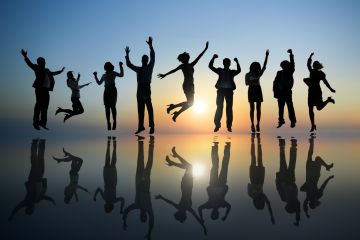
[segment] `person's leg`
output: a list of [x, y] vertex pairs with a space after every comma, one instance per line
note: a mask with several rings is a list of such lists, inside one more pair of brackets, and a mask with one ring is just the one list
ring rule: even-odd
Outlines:
[[138, 116], [138, 130], [144, 130], [144, 115], [145, 107], [145, 103], [142, 96], [139, 94], [138, 93], [137, 100]]
[[112, 168], [116, 168], [116, 163], [117, 159], [116, 152], [116, 140], [114, 136], [113, 138], [113, 142], [112, 140], [113, 144], [113, 149], [111, 161], [110, 166]]
[[257, 121], [256, 130], [259, 131], [260, 131], [260, 127], [261, 111], [261, 102], [257, 102], [256, 105], [257, 117]]
[[331, 168], [332, 168], [334, 164], [333, 163], [329, 164], [326, 163], [320, 156], [316, 156], [315, 161], [315, 162], [321, 166], [324, 166], [328, 172]]
[[285, 101], [283, 97], [279, 97], [278, 100], [278, 108], [279, 112], [278, 113], [279, 117], [278, 118], [278, 128], [282, 126], [285, 123], [284, 118], [284, 111]]
[[221, 126], [221, 121], [223, 110], [224, 95], [223, 91], [219, 89], [217, 92], [216, 103], [217, 107], [214, 118], [215, 130], [217, 131]]
[[45, 89], [46, 90], [42, 90], [42, 101], [41, 108], [40, 113], [41, 111], [40, 118], [40, 126], [41, 126], [46, 129], [47, 129], [46, 124], [47, 126], [47, 114], [50, 98], [49, 91]]
[[309, 112], [309, 116], [311, 123], [311, 131], [315, 130], [315, 128], [314, 130], [315, 126], [314, 111], [314, 106], [310, 105], [308, 107]]
[[316, 106], [318, 111], [321, 111], [327, 104], [331, 102], [331, 103], [335, 103], [333, 99], [330, 97], [328, 97], [326, 101], [322, 101], [321, 103]]
[[139, 141], [138, 142], [138, 152], [136, 176], [136, 182], [140, 181], [144, 174], [144, 142], [145, 141], [141, 140]]
[[231, 143], [229, 142], [227, 142], [224, 149], [224, 154], [223, 156], [222, 165], [219, 176], [219, 185], [225, 186], [227, 182], [228, 169], [230, 157], [230, 151]]
[[287, 104], [289, 118], [291, 122], [291, 127], [295, 127], [296, 121], [295, 111], [294, 108], [292, 99], [292, 95], [289, 95], [286, 99], [286, 106]]
[[251, 166], [256, 166], [256, 161], [255, 148], [254, 137], [255, 139], [255, 134], [251, 134], [251, 146], [250, 150], [251, 160]]
[[149, 141], [148, 156], [148, 160], [146, 164], [145, 171], [145, 177], [149, 182], [149, 186], [150, 184], [150, 179], [151, 171], [153, 163], [154, 147], [154, 138], [155, 137], [151, 136]]
[[110, 148], [111, 138], [109, 137], [108, 136], [107, 145], [105, 159], [105, 167], [108, 168], [110, 167]]
[[41, 105], [42, 98], [41, 95], [41, 91], [39, 89], [35, 89], [35, 93], [36, 101], [34, 107], [33, 124], [34, 128], [39, 130], [39, 120]]
[[285, 154], [285, 139], [281, 139], [280, 137], [279, 142], [280, 158], [280, 172], [283, 172], [287, 170], [287, 166]]
[[249, 102], [250, 110], [250, 114], [251, 126], [254, 126], [254, 114], [255, 106], [254, 102]]
[[258, 147], [257, 151], [258, 149], [257, 153], [258, 161], [258, 166], [262, 166], [261, 167], [263, 166], [262, 157], [262, 147], [260, 139], [260, 133], [257, 138], [258, 138], [257, 147]]
[[291, 139], [290, 155], [289, 168], [288, 167], [289, 171], [290, 171], [294, 173], [295, 171], [296, 164], [297, 150], [297, 140], [295, 139]]
[[116, 107], [117, 106], [113, 105], [110, 107], [111, 111], [113, 120], [113, 123], [112, 130], [115, 130], [116, 128], [116, 122], [117, 112]]
[[218, 142], [215, 142], [213, 147], [212, 145], [211, 157], [212, 159], [212, 166], [210, 172], [210, 178], [209, 185], [212, 186], [217, 185], [218, 183], [218, 173], [219, 163], [218, 146]]
[[110, 114], [110, 106], [106, 105], [105, 106], [105, 111], [106, 115], [107, 125], [108, 130], [111, 130]]
[[226, 105], [227, 124], [227, 128], [230, 132], [232, 131], [233, 113], [233, 91], [231, 90], [227, 90], [225, 95]]
[[185, 111], [193, 105], [194, 101], [194, 94], [193, 92], [187, 93], [189, 92], [185, 92], [185, 93], [187, 100], [186, 102], [183, 102], [173, 106], [176, 106], [181, 105], [181, 109], [179, 111], [175, 112], [174, 113], [173, 120], [176, 121], [177, 117], [183, 112]]
[[153, 107], [151, 97], [152, 96], [148, 96], [146, 102], [146, 106], [148, 114], [149, 122], [149, 126], [150, 128], [154, 128], [154, 118]]

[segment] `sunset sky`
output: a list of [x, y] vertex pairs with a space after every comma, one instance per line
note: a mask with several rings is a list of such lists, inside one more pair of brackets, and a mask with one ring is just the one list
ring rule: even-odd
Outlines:
[[[23, 1], [13, 0], [0, 2], [1, 33], [0, 44], [1, 51], [0, 66], [1, 91], [0, 98], [1, 124], [3, 128], [17, 124], [31, 129], [33, 107], [35, 102], [34, 90], [31, 86], [35, 77], [31, 69], [26, 66], [20, 53], [21, 48], [27, 49], [30, 60], [35, 62], [37, 57], [42, 56], [46, 59], [48, 68], [52, 70], [66, 69], [64, 73], [55, 77], [55, 88], [51, 95], [49, 110], [49, 128], [66, 131], [79, 127], [105, 130], [105, 113], [102, 99], [104, 87], [95, 83], [91, 72], [104, 73], [103, 66], [106, 61], [111, 61], [118, 71], [118, 61], [125, 61], [124, 46], [131, 46], [130, 58], [135, 65], [140, 65], [142, 54], [149, 54], [146, 38], [152, 35], [156, 56], [152, 87], [152, 98], [155, 111], [155, 123], [158, 132], [212, 132], [216, 93], [214, 85], [218, 77], [207, 67], [212, 55], [216, 53], [220, 56], [215, 62], [215, 66], [221, 67], [223, 57], [239, 58], [242, 71], [235, 79], [237, 86], [234, 96], [234, 132], [246, 132], [250, 130], [249, 108], [244, 77], [253, 61], [263, 62], [266, 49], [270, 49], [268, 66], [261, 80], [264, 97], [262, 121], [263, 132], [273, 130], [277, 123], [277, 103], [272, 94], [272, 83], [281, 61], [288, 58], [287, 48], [293, 48], [296, 66], [293, 99], [298, 121], [297, 129], [307, 131], [310, 127], [307, 109], [307, 88], [303, 81], [308, 75], [306, 62], [310, 52], [315, 52], [314, 59], [323, 63], [325, 72], [330, 84], [337, 91], [334, 95], [322, 84], [323, 98], [333, 96], [337, 103], [315, 113], [318, 129], [360, 129], [359, 84], [360, 28], [360, 1], [219, 1], [215, 0], [149, 1], [132, 0], [116, 1], [37, 1]], [[177, 54], [187, 51], [193, 60], [203, 49], [207, 40], [210, 44], [208, 50], [195, 68], [195, 103], [204, 105], [202, 111], [189, 110], [179, 117], [176, 124], [172, 122], [170, 115], [166, 114], [166, 104], [181, 102], [185, 99], [182, 88], [183, 74], [178, 72], [161, 80], [155, 76], [159, 73], [165, 73], [179, 65]], [[133, 132], [137, 126], [136, 93], [136, 74], [124, 65], [125, 77], [116, 80], [118, 92], [118, 132]], [[71, 93], [65, 84], [67, 70], [81, 73], [81, 83], [92, 81], [91, 85], [81, 90], [81, 100], [86, 111], [82, 116], [74, 117], [64, 125], [60, 116], [53, 116], [57, 107], [71, 107], [70, 97]], [[286, 129], [289, 130], [286, 110]], [[232, 60], [232, 68], [236, 67]]]

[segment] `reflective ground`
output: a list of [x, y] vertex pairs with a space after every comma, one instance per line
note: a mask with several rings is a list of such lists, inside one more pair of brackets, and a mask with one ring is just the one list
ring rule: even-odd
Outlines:
[[359, 236], [360, 192], [360, 160], [360, 140], [356, 138], [307, 136], [300, 137], [263, 135], [158, 135], [153, 138], [130, 136], [87, 138], [62, 138], [1, 140], [1, 173], [0, 177], [1, 195], [1, 239], [142, 239], [146, 237], [153, 239], [313, 239], [336, 239]]

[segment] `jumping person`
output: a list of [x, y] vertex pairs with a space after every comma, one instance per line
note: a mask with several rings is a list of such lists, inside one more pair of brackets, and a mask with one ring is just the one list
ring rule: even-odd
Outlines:
[[179, 70], [182, 70], [184, 76], [183, 89], [185, 95], [187, 100], [183, 102], [176, 104], [170, 104], [167, 109], [167, 113], [170, 113], [174, 109], [180, 107], [180, 110], [173, 112], [172, 121], [176, 122], [177, 117], [183, 112], [192, 106], [194, 102], [194, 76], [193, 78], [194, 72], [194, 67], [200, 59], [204, 54], [208, 48], [209, 43], [207, 41], [205, 48], [193, 62], [189, 63], [190, 57], [189, 53], [185, 52], [178, 55], [178, 60], [182, 63], [178, 67], [172, 70], [165, 74], [158, 74], [158, 77], [162, 79], [171, 74]]
[[110, 62], [106, 62], [104, 65], [105, 74], [103, 74], [100, 80], [99, 80], [97, 76], [97, 72], [93, 73], [96, 81], [98, 85], [100, 85], [104, 82], [105, 87], [103, 97], [105, 108], [107, 123], [107, 130], [111, 130], [110, 114], [110, 110], [111, 110], [113, 121], [112, 130], [116, 130], [116, 118], [117, 112], [116, 108], [117, 96], [117, 89], [115, 85], [115, 78], [118, 77], [123, 77], [124, 75], [123, 67], [123, 63], [119, 61], [120, 73], [118, 73], [114, 71], [114, 67]]
[[215, 115], [214, 120], [215, 127], [214, 132], [216, 132], [220, 129], [221, 125], [221, 120], [223, 111], [223, 107], [224, 99], [226, 100], [226, 106], [227, 128], [228, 132], [232, 132], [233, 110], [232, 108], [233, 104], [233, 91], [237, 88], [234, 81], [234, 77], [240, 73], [241, 69], [237, 58], [234, 58], [234, 60], [237, 65], [237, 70], [230, 70], [231, 62], [229, 58], [224, 58], [223, 61], [224, 68], [216, 68], [213, 66], [215, 59], [219, 57], [215, 53], [209, 63], [209, 68], [218, 75], [218, 79], [215, 86], [217, 90], [217, 94], [216, 103], [217, 107]]
[[255, 132], [254, 118], [255, 102], [256, 104], [257, 118], [256, 131], [259, 132], [260, 130], [261, 107], [261, 105], [262, 101], [263, 103], [263, 96], [261, 87], [260, 82], [260, 78], [263, 74], [266, 68], [267, 63], [269, 54], [269, 50], [267, 50], [265, 56], [265, 58], [262, 69], [259, 62], [255, 62], [251, 63], [250, 67], [250, 71], [245, 75], [245, 84], [249, 86], [248, 89], [248, 101], [250, 106], [251, 132]]
[[58, 108], [55, 114], [56, 115], [61, 112], [65, 112], [64, 122], [71, 117], [77, 115], [81, 114], [85, 111], [80, 101], [80, 89], [90, 84], [90, 82], [79, 86], [80, 74], [79, 72], [76, 80], [74, 77], [72, 71], [68, 71], [67, 74], [67, 86], [71, 89], [72, 93], [71, 98], [72, 106], [72, 110], [70, 109], [63, 109], [59, 107]]
[[27, 55], [27, 51], [22, 48], [21, 53], [26, 63], [34, 72], [36, 77], [34, 82], [32, 86], [35, 90], [36, 102], [34, 108], [33, 123], [33, 127], [39, 131], [41, 127], [48, 130], [47, 126], [47, 114], [49, 103], [50, 98], [49, 91], [53, 91], [54, 86], [55, 82], [54, 80], [54, 76], [60, 74], [64, 71], [65, 67], [58, 71], [52, 72], [47, 68], [45, 68], [46, 62], [43, 57], [37, 57], [37, 65], [31, 62]]
[[155, 52], [152, 43], [152, 37], [149, 37], [146, 42], [149, 46], [150, 50], [150, 61], [147, 55], [142, 55], [142, 67], [134, 66], [131, 62], [129, 57], [130, 49], [128, 46], [125, 48], [126, 56], [126, 62], [127, 66], [137, 74], [137, 96], [138, 118], [138, 128], [135, 134], [137, 134], [145, 130], [144, 124], [144, 120], [145, 106], [146, 106], [148, 114], [150, 131], [148, 133], [153, 134], [155, 130], [153, 111], [153, 108], [151, 100], [151, 82], [152, 74], [155, 62]]
[[319, 62], [314, 60], [313, 66], [311, 66], [313, 53], [311, 53], [308, 59], [307, 64], [308, 69], [310, 73], [310, 78], [305, 78], [304, 81], [308, 86], [308, 101], [309, 115], [311, 123], [311, 128], [310, 133], [316, 130], [315, 120], [314, 115], [314, 107], [316, 107], [319, 111], [323, 109], [327, 104], [331, 102], [331, 103], [335, 104], [335, 100], [330, 97], [328, 97], [326, 101], [323, 101], [322, 96], [322, 91], [320, 85], [321, 80], [328, 88], [331, 92], [335, 93], [336, 91], [331, 87], [326, 78], [325, 73], [321, 70], [324, 66]]
[[296, 125], [296, 120], [295, 111], [293, 106], [292, 95], [292, 89], [294, 82], [293, 74], [295, 70], [295, 65], [293, 52], [290, 48], [287, 52], [289, 53], [290, 61], [285, 60], [280, 63], [282, 70], [277, 72], [277, 74], [273, 83], [273, 88], [274, 96], [278, 101], [279, 114], [278, 119], [278, 124], [277, 128], [279, 128], [285, 123], [284, 116], [284, 110], [285, 104], [287, 105], [289, 118], [291, 122], [290, 128], [294, 128]]

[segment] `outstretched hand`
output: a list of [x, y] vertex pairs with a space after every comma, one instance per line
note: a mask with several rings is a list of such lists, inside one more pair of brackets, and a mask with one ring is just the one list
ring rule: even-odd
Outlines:
[[126, 46], [125, 51], [126, 55], [128, 55], [130, 51], [130, 50], [129, 46]]
[[162, 195], [160, 194], [156, 195], [155, 194], [155, 199], [161, 199], [162, 197]]
[[121, 60], [119, 63], [119, 66], [123, 66], [123, 62]]
[[269, 49], [267, 49], [266, 52], [266, 56], [269, 56]]
[[27, 57], [27, 51], [26, 51], [23, 49], [21, 49], [21, 53], [23, 57]]
[[65, 69], [65, 68], [64, 66], [61, 70], [62, 73]]
[[331, 92], [336, 93], [336, 90], [335, 89], [331, 89]]
[[149, 36], [148, 40], [145, 42], [150, 46], [152, 46], [152, 40], [153, 40], [151, 36]]
[[213, 59], [215, 59], [219, 57], [217, 56], [219, 55], [215, 54], [213, 55]]
[[207, 40], [205, 49], [208, 49], [209, 43]]
[[93, 74], [96, 78], [97, 75], [97, 72], [95, 72], [97, 71], [93, 72]]
[[165, 78], [166, 75], [164, 74], [158, 74], [158, 76], [157, 74], [158, 78], [162, 79]]
[[288, 49], [287, 52], [290, 54], [292, 54], [292, 49]]
[[79, 72], [77, 78], [79, 79], [81, 75], [80, 74]]
[[238, 60], [235, 56], [234, 60], [237, 64], [238, 62]]
[[310, 55], [310, 59], [314, 54], [314, 53], [313, 51]]

